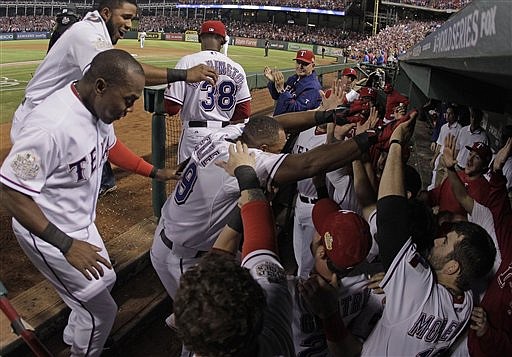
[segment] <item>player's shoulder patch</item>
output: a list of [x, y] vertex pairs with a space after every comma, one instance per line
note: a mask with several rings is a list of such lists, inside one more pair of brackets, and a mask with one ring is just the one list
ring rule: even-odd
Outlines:
[[409, 262], [410, 265], [414, 268], [422, 267], [426, 269], [430, 266], [429, 265], [425, 258], [420, 254], [416, 252], [410, 259]]
[[11, 163], [11, 168], [14, 174], [18, 177], [25, 180], [34, 179], [40, 171], [40, 159], [34, 152], [30, 151], [23, 152], [17, 153], [14, 159]]
[[286, 275], [284, 271], [280, 266], [276, 264], [271, 262], [266, 261], [255, 265], [254, 269], [258, 277], [265, 277], [272, 283], [281, 283], [286, 281]]

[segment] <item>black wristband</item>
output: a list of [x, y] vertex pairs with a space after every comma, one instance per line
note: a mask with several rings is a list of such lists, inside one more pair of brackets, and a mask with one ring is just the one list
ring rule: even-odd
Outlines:
[[40, 236], [40, 238], [56, 247], [64, 254], [68, 252], [73, 242], [73, 239], [56, 227], [53, 223], [49, 222], [47, 226]]
[[181, 69], [177, 69], [167, 68], [167, 83], [170, 83], [180, 81], [186, 81], [187, 75], [187, 70]]
[[390, 145], [392, 144], [396, 144], [394, 143], [401, 145], [402, 145], [401, 141], [397, 139], [394, 139], [390, 141]]
[[316, 111], [314, 117], [316, 125], [317, 126], [324, 125], [322, 124], [330, 123], [334, 122], [334, 116], [333, 118], [334, 110], [329, 110], [331, 111]]
[[234, 171], [235, 176], [238, 182], [240, 191], [251, 189], [260, 188], [260, 183], [255, 171], [251, 166], [247, 165], [238, 166]]
[[154, 165], [153, 167], [150, 173], [149, 172], [149, 177], [153, 179], [156, 178], [157, 173], [158, 171], [158, 167], [157, 169]]
[[232, 229], [241, 234], [243, 233], [243, 224], [241, 216], [240, 209], [237, 205], [230, 213], [228, 216], [227, 221], [227, 225]]
[[448, 171], [451, 171], [456, 172], [455, 165], [454, 166], [448, 167], [446, 167]]
[[363, 132], [363, 133], [357, 135], [353, 137], [353, 139], [359, 148], [359, 150], [363, 153], [367, 151], [371, 145], [369, 141], [369, 137], [367, 132]]

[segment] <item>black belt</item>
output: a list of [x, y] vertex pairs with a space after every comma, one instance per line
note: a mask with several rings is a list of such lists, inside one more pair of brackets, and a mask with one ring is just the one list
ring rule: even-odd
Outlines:
[[[163, 243], [172, 251], [173, 249], [174, 244], [165, 234], [164, 228], [163, 230], [162, 228], [160, 235], [161, 238]], [[197, 253], [191, 258], [198, 258], [207, 253], [207, 251], [197, 251]]]
[[317, 203], [319, 199], [317, 198], [312, 198], [301, 195], [299, 195], [299, 198], [302, 202], [307, 203], [313, 204]]
[[[188, 121], [188, 126], [191, 127], [208, 127], [208, 121]], [[225, 127], [229, 125], [231, 123], [228, 121], [222, 121], [221, 127]]]

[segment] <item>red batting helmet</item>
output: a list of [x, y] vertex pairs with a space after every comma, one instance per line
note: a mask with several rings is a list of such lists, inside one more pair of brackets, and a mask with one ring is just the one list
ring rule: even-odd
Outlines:
[[325, 249], [327, 256], [337, 269], [343, 270], [354, 266], [362, 262], [367, 256], [370, 250], [372, 243], [371, 235], [368, 223], [359, 215], [353, 211], [341, 210], [335, 202], [329, 199], [322, 199], [315, 204], [312, 213], [312, 217], [315, 228], [322, 238], [321, 242]]
[[361, 98], [368, 97], [372, 98], [372, 100], [375, 100], [377, 96], [377, 92], [375, 89], [368, 87], [363, 87], [359, 90], [359, 94]]

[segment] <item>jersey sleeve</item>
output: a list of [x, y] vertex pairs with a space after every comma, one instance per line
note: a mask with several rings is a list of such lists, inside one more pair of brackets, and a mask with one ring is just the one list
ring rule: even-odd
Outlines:
[[[109, 49], [113, 48], [110, 38], [107, 39], [104, 35], [100, 33], [97, 29], [102, 26], [101, 20], [95, 20], [91, 15], [88, 19], [84, 19], [83, 31], [74, 31], [72, 37], [67, 38], [69, 46], [72, 46], [72, 52], [75, 63], [77, 63], [83, 73], [87, 70], [94, 57], [99, 53]], [[87, 23], [91, 26], [86, 26]], [[85, 36], [83, 32], [86, 32]]]
[[243, 75], [243, 80], [241, 84], [239, 86], [236, 96], [236, 102], [237, 104], [245, 102], [251, 100], [250, 90], [247, 81], [247, 77], [245, 72], [241, 66], [239, 66], [239, 70]]
[[[184, 101], [185, 91], [185, 86], [187, 85], [185, 81], [179, 81], [168, 84], [164, 92], [164, 99], [172, 101], [182, 106]], [[186, 56], [176, 63], [175, 69], [188, 69], [190, 66], [186, 62]]]
[[0, 169], [0, 182], [5, 185], [15, 190], [32, 197], [39, 195], [46, 182], [47, 178], [57, 166], [59, 152], [52, 136], [46, 131], [36, 127], [26, 127], [20, 137], [15, 143]]
[[255, 170], [261, 183], [266, 187], [272, 184], [273, 179], [278, 169], [284, 160], [287, 154], [276, 154], [264, 152], [258, 150], [256, 153], [256, 165]]

